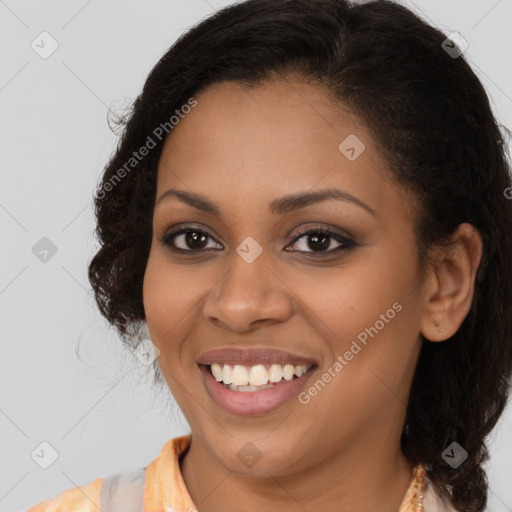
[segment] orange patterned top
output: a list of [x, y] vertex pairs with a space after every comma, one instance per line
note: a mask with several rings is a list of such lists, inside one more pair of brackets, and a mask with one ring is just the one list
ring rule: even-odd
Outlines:
[[[147, 466], [144, 487], [144, 494], [143, 498], [144, 512], [197, 512], [187, 490], [180, 471], [179, 458], [189, 447], [191, 438], [189, 434], [169, 440], [162, 449], [160, 455]], [[27, 512], [100, 512], [100, 496], [104, 478], [99, 478], [86, 485], [70, 489], [61, 493], [54, 498], [42, 502], [27, 510]], [[411, 481], [398, 512], [456, 512], [452, 507], [441, 501], [429, 483], [422, 466], [418, 466], [414, 469]]]

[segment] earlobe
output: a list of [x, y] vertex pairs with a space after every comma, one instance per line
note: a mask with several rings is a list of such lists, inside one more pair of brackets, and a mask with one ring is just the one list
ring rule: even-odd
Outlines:
[[441, 246], [437, 252], [437, 264], [426, 282], [426, 303], [421, 325], [421, 334], [428, 340], [435, 342], [446, 340], [455, 334], [471, 309], [474, 293], [476, 275], [482, 256], [482, 240], [478, 230], [468, 223], [462, 223], [452, 235], [452, 241], [449, 246]]

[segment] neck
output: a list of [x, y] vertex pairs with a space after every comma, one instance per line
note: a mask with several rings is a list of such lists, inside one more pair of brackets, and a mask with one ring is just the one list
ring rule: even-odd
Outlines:
[[375, 452], [375, 447], [353, 446], [342, 454], [335, 453], [315, 466], [309, 467], [305, 470], [283, 476], [254, 477], [235, 473], [218, 464], [210, 457], [198, 439], [195, 438], [181, 462], [181, 470], [185, 484], [194, 503], [201, 512], [212, 512], [220, 510], [224, 512], [272, 510], [278, 509], [284, 512], [292, 512], [308, 510], [340, 510], [344, 512], [357, 512], [376, 509], [382, 512], [397, 512], [413, 477], [413, 468], [404, 457], [398, 445], [389, 450], [389, 445]]

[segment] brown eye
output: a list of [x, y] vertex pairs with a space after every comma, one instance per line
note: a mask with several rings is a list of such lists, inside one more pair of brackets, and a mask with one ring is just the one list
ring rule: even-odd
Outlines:
[[[302, 250], [298, 248], [298, 252], [303, 252], [310, 253], [316, 256], [315, 252], [318, 256], [328, 255], [340, 251], [350, 249], [355, 246], [354, 241], [349, 238], [325, 229], [315, 228], [299, 233], [298, 237], [293, 241], [293, 246], [296, 246], [298, 240], [305, 239]], [[339, 245], [333, 248], [331, 247], [333, 240]]]
[[177, 229], [165, 235], [162, 240], [164, 244], [169, 245], [174, 250], [186, 252], [199, 252], [203, 250], [209, 249], [208, 244], [208, 239], [213, 240], [207, 232], [198, 229], [189, 228], [185, 229]]
[[[355, 242], [350, 238], [323, 228], [314, 228], [299, 233], [292, 245], [293, 249], [300, 253], [305, 253], [317, 257], [328, 256], [338, 252], [345, 251], [355, 247]], [[179, 253], [199, 253], [209, 251], [213, 249], [222, 249], [222, 246], [216, 242], [214, 238], [205, 231], [200, 229], [188, 226], [177, 226], [176, 228], [162, 237], [161, 241], [172, 250]], [[295, 247], [301, 239], [305, 239], [302, 248]]]

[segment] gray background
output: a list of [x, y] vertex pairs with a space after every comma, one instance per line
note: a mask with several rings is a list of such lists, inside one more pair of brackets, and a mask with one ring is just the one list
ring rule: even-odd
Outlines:
[[[120, 109], [138, 94], [149, 71], [176, 38], [193, 24], [231, 2], [219, 0], [164, 0], [140, 1], [88, 0], [47, 1], [0, 0], [0, 174], [0, 223], [2, 239], [0, 274], [0, 320], [3, 352], [0, 361], [0, 512], [22, 510], [68, 489], [118, 471], [146, 466], [170, 438], [188, 432], [188, 427], [169, 394], [157, 396], [151, 388], [151, 371], [123, 349], [121, 344], [96, 311], [86, 276], [87, 265], [96, 249], [90, 197], [116, 141], [106, 122], [108, 108]], [[510, 58], [512, 46], [512, 0], [429, 0], [413, 2], [403, 2], [446, 32], [457, 31], [470, 43], [466, 54], [490, 94], [500, 123], [512, 128], [512, 69]], [[510, 405], [491, 437], [491, 460], [487, 466], [491, 490], [489, 511], [512, 511], [512, 409]], [[45, 30], [58, 42], [58, 48], [47, 60], [40, 57], [30, 45]], [[58, 457], [48, 469], [41, 468], [30, 455], [45, 440], [58, 452]], [[51, 240], [58, 252], [42, 263], [31, 250], [43, 236]]]

